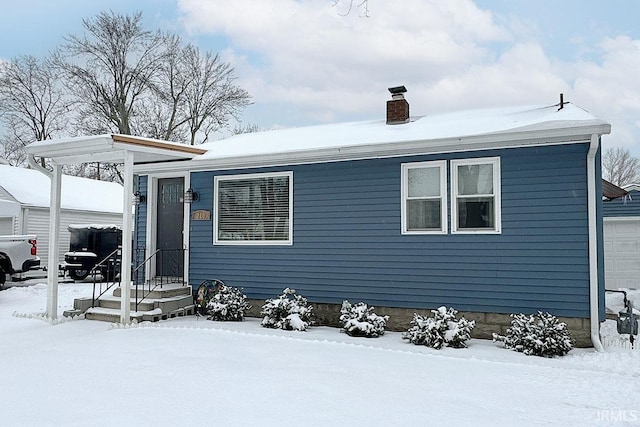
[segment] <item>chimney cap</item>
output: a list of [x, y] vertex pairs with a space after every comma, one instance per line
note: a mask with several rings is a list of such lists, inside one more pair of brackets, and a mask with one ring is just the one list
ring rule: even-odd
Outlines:
[[405, 86], [403, 85], [404, 86], [400, 86], [388, 88], [389, 92], [393, 95], [398, 94], [402, 94], [407, 92], [407, 90]]

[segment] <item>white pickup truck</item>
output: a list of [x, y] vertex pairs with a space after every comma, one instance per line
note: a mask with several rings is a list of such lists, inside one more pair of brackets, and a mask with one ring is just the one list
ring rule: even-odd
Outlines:
[[0, 237], [0, 289], [4, 287], [8, 275], [13, 275], [40, 267], [40, 259], [37, 255], [37, 240], [36, 235], [5, 235]]

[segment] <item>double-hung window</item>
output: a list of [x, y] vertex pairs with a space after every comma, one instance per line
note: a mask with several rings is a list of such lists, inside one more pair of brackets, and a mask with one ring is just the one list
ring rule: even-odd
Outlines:
[[446, 174], [446, 161], [433, 161], [429, 162], [411, 163], [402, 164], [402, 234], [421, 234], [432, 233], [447, 234]]
[[452, 233], [501, 233], [501, 204], [500, 181], [500, 160], [498, 156], [491, 158], [483, 158], [451, 160], [451, 189]]
[[214, 244], [292, 244], [293, 192], [293, 172], [281, 172], [276, 173], [251, 174], [227, 176], [215, 176], [214, 181], [215, 212], [214, 221]]

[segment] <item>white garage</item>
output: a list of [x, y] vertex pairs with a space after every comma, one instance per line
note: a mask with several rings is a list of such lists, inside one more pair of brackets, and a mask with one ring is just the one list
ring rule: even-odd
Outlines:
[[606, 289], [631, 288], [640, 288], [640, 217], [634, 218], [604, 218], [604, 225], [605, 272], [605, 279]]
[[605, 281], [606, 289], [631, 288], [640, 288], [640, 186], [635, 185], [626, 188], [628, 195], [612, 200], [604, 200], [604, 216], [603, 221], [604, 231]]
[[[48, 257], [49, 229], [49, 207], [50, 179], [39, 171], [0, 164], [0, 234], [36, 234], [38, 242], [38, 255], [42, 261], [41, 266], [46, 265]], [[59, 251], [61, 255], [60, 261], [64, 260], [63, 255], [69, 248], [70, 233], [67, 228], [71, 224], [111, 224], [122, 225], [122, 215], [123, 188], [120, 184], [64, 175], [62, 181]]]

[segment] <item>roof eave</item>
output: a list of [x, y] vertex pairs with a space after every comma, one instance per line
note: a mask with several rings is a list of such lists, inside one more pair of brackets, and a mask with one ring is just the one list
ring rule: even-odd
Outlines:
[[427, 140], [417, 140], [324, 148], [312, 150], [302, 150], [200, 160], [196, 158], [187, 162], [180, 161], [172, 163], [139, 165], [135, 167], [135, 172], [141, 174], [173, 170], [186, 170], [229, 169], [326, 162], [431, 154], [546, 145], [568, 144], [589, 141], [593, 134], [601, 135], [610, 133], [610, 124], [596, 120], [594, 124], [562, 128], [537, 129], [533, 131], [524, 129], [479, 135]]

